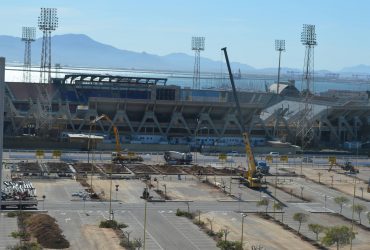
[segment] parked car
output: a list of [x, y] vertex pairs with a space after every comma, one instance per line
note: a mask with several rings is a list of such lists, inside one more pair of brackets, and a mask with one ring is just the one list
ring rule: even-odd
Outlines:
[[271, 152], [268, 154], [274, 157], [279, 157], [280, 153], [279, 155], [279, 152]]

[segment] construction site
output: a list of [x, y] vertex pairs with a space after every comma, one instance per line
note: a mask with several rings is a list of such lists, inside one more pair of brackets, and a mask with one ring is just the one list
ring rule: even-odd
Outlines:
[[[56, 10], [42, 8], [38, 25], [44, 36], [39, 82], [30, 82], [30, 63], [25, 55], [24, 82], [5, 82], [5, 59], [0, 57], [0, 100], [4, 100], [4, 112], [0, 111], [0, 161], [2, 165], [0, 172], [0, 249], [20, 249], [23, 245], [29, 249], [210, 249], [260, 250], [265, 249], [333, 249], [337, 248], [367, 250], [370, 244], [370, 163], [367, 146], [369, 138], [370, 107], [369, 98], [359, 98], [316, 95], [313, 89], [313, 50], [316, 45], [315, 25], [304, 25], [301, 41], [306, 50], [305, 65], [302, 79], [305, 89], [299, 91], [292, 81], [280, 81], [280, 60], [278, 81], [263, 92], [242, 91], [236, 85], [226, 49], [221, 49], [228, 71], [229, 88], [212, 90], [200, 88], [199, 54], [204, 48], [204, 37], [192, 37], [192, 48], [196, 53], [193, 89], [167, 84], [166, 78], [95, 74], [91, 73], [66, 74], [62, 77], [52, 77], [48, 45], [51, 41], [51, 34], [58, 26]], [[285, 50], [285, 41], [276, 40], [276, 50], [280, 53]], [[31, 28], [22, 40], [30, 43], [35, 39]]]

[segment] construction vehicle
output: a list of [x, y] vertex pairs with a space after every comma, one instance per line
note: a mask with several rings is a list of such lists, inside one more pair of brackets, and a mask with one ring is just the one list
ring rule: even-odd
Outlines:
[[164, 158], [167, 163], [172, 164], [190, 164], [192, 161], [192, 157], [191, 153], [183, 153], [175, 151], [167, 151], [165, 152], [164, 153]]
[[141, 198], [146, 200], [150, 200], [154, 197], [150, 196], [150, 194], [148, 190], [149, 189], [145, 187], [143, 191], [143, 193], [141, 197]]
[[353, 174], [359, 173], [359, 169], [354, 167], [352, 163], [353, 162], [347, 161], [346, 161], [344, 165], [340, 164], [338, 164], [335, 162], [331, 162], [330, 166], [328, 170], [330, 172], [332, 169], [334, 165], [339, 167], [343, 170], [348, 171]]
[[115, 152], [112, 152], [111, 157], [112, 155], [112, 163], [116, 163], [135, 162], [139, 162], [143, 161], [143, 158], [139, 156], [132, 152], [128, 152], [127, 155], [123, 155], [121, 148], [119, 135], [117, 127], [116, 127], [112, 121], [107, 115], [103, 114], [102, 115], [96, 118], [89, 123], [94, 124], [95, 124], [99, 121], [103, 119], [104, 119], [111, 123], [113, 130], [115, 138]]
[[227, 53], [226, 47], [222, 49], [224, 53], [228, 69], [229, 76], [232, 87], [234, 100], [235, 102], [238, 114], [238, 121], [241, 127], [242, 131], [243, 141], [245, 145], [248, 167], [247, 171], [243, 173], [242, 179], [248, 187], [253, 188], [261, 188], [261, 184], [262, 174], [257, 170], [256, 165], [256, 161], [254, 155], [252, 151], [248, 133], [245, 127], [244, 121], [241, 110], [240, 105], [237, 94], [233, 76]]

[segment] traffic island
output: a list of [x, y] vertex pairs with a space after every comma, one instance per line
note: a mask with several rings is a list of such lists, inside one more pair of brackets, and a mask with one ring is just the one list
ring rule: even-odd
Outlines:
[[290, 189], [286, 187], [279, 185], [274, 184], [276, 183], [268, 182], [268, 185], [279, 190], [284, 192], [292, 197], [294, 197], [305, 202], [312, 202], [312, 199], [305, 196], [306, 195], [301, 195], [295, 192], [297, 191], [291, 188], [292, 189]]
[[328, 250], [330, 249], [322, 245], [316, 241], [306, 236], [299, 232], [295, 229], [284, 223], [278, 220], [267, 213], [259, 212], [255, 214], [257, 215], [257, 216], [263, 219], [274, 223], [278, 225], [284, 229], [294, 234], [300, 238], [300, 239], [309, 243], [317, 249]]

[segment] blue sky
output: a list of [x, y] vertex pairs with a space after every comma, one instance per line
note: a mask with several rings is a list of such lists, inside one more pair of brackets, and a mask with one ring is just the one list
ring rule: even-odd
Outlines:
[[[60, 26], [54, 34], [78, 33], [85, 34], [98, 41], [112, 45], [118, 48], [161, 55], [177, 52], [191, 54], [190, 43], [192, 36], [206, 36], [206, 49], [201, 55], [216, 60], [223, 59], [220, 48], [227, 45], [230, 60], [245, 63], [257, 68], [277, 67], [277, 54], [274, 50], [274, 39], [285, 39], [287, 51], [283, 55], [282, 66], [298, 68], [303, 67], [304, 48], [299, 41], [303, 23], [316, 25], [318, 45], [315, 49], [315, 69], [339, 70], [344, 67], [360, 64], [370, 64], [370, 1], [364, 0], [351, 1], [345, 0], [246, 0], [130, 0], [1, 0], [0, 34], [5, 35], [20, 36], [22, 26], [36, 26], [41, 7], [57, 7]], [[38, 31], [37, 36], [42, 34]]]

